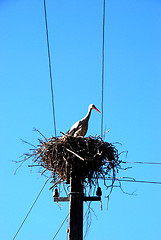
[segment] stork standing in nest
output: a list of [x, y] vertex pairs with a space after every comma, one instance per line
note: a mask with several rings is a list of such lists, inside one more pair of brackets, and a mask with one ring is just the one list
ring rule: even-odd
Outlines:
[[91, 113], [92, 109], [94, 109], [100, 113], [101, 113], [95, 106], [94, 104], [90, 104], [88, 108], [88, 112], [86, 116], [85, 117], [74, 124], [69, 131], [68, 134], [75, 137], [80, 136], [84, 137], [88, 129], [88, 123]]

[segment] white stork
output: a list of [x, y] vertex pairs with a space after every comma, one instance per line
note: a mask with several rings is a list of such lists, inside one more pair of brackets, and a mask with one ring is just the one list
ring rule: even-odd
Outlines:
[[88, 122], [91, 114], [91, 110], [94, 109], [100, 113], [101, 113], [95, 106], [94, 104], [90, 104], [88, 108], [88, 112], [86, 116], [85, 117], [74, 124], [69, 131], [68, 134], [75, 137], [80, 136], [84, 137], [88, 129]]

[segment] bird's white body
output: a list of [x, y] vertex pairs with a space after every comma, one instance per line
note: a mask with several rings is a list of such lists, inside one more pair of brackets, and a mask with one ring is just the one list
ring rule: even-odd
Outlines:
[[75, 137], [80, 136], [84, 137], [88, 129], [88, 123], [91, 113], [92, 109], [94, 109], [98, 111], [99, 113], [99, 110], [92, 104], [90, 104], [88, 108], [88, 111], [86, 116], [82, 119], [75, 123], [71, 128], [68, 133], [70, 133], [68, 134]]

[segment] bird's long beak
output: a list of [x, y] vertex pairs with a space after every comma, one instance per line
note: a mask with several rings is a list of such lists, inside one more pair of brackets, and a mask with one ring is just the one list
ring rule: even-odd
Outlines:
[[94, 108], [97, 112], [102, 113], [95, 107], [93, 107], [93, 110]]

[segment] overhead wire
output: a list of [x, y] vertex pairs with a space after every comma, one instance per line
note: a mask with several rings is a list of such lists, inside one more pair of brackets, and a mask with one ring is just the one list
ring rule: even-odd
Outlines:
[[46, 34], [47, 41], [48, 57], [49, 70], [50, 76], [50, 85], [51, 89], [52, 103], [53, 120], [54, 128], [55, 136], [56, 138], [56, 124], [55, 113], [54, 98], [53, 84], [52, 73], [51, 61], [50, 54], [49, 38], [48, 29], [47, 16], [46, 5], [46, 1], [44, 0], [44, 12], [45, 18]]
[[101, 123], [101, 136], [103, 139], [103, 125], [104, 109], [104, 105], [103, 107], [104, 101], [104, 46], [105, 30], [105, 0], [103, 0], [103, 34], [102, 38], [103, 36], [102, 43], [102, 92], [101, 107], [102, 105], [101, 110], [102, 114]]
[[112, 178], [106, 178], [106, 180], [113, 180], [125, 182], [141, 183], [143, 183], [156, 184], [161, 185], [161, 182], [151, 181], [142, 180], [128, 179], [124, 179], [114, 178], [116, 179]]
[[49, 179], [49, 177], [44, 184], [36, 198], [28, 212], [26, 216], [22, 222], [19, 228], [13, 238], [13, 240], [16, 238], [19, 232], [24, 224], [30, 213], [36, 203], [42, 192]]
[[67, 215], [58, 229], [52, 240], [54, 240], [61, 229], [69, 215], [69, 212]]
[[[102, 114], [101, 123], [101, 137], [103, 137], [103, 125], [104, 109], [104, 62], [105, 42], [104, 44], [105, 40], [104, 41], [105, 37], [105, 0], [103, 0], [103, 28], [102, 45], [102, 84], [101, 82], [102, 86], [102, 93], [101, 110]], [[148, 164], [161, 165], [161, 163], [151, 162], [133, 162], [123, 161], [120, 163], [135, 164]], [[121, 181], [137, 182], [144, 183], [151, 183], [160, 184], [160, 182], [155, 182], [141, 181], [125, 180], [118, 180]]]
[[[105, 0], [103, 0], [103, 28], [102, 49], [102, 80], [101, 85], [102, 83], [102, 93], [101, 110], [102, 114], [101, 123], [101, 137], [103, 137], [103, 125], [104, 109], [104, 62], [105, 42], [104, 44], [105, 40], [104, 41], [105, 37]], [[142, 164], [148, 164], [161, 165], [161, 163], [149, 162], [128, 162], [122, 161], [121, 163]], [[160, 182], [156, 182], [142, 181], [125, 180], [118, 180], [121, 181], [137, 182], [144, 183], [148, 183], [161, 184]]]
[[140, 161], [136, 162], [124, 161], [120, 162], [123, 163], [127, 164], [125, 163], [130, 164], [150, 164], [157, 165], [161, 165], [161, 162], [138, 162]]
[[[52, 104], [53, 120], [55, 136], [56, 138], [56, 125], [55, 114], [54, 97], [53, 85], [52, 72], [51, 62], [50, 53], [49, 39], [48, 28], [47, 19], [46, 4], [45, 0], [44, 1], [44, 12], [45, 18], [46, 34], [47, 41], [48, 57], [49, 70], [50, 78], [51, 95], [52, 97]], [[13, 240], [17, 237], [18, 234], [25, 222], [33, 208], [41, 194], [43, 190], [49, 179], [49, 177], [46, 182], [44, 184], [42, 188], [36, 198], [28, 212], [26, 216], [22, 222], [19, 228], [13, 238]]]

